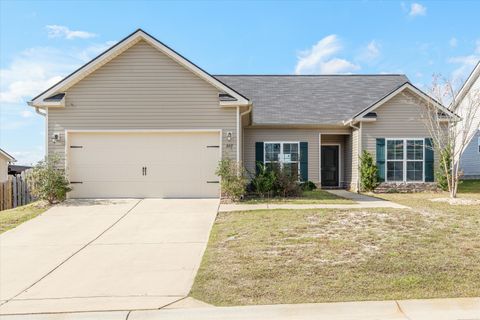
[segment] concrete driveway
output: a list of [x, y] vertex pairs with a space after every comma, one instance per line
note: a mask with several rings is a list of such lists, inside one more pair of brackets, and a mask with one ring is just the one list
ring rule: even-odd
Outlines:
[[149, 309], [158, 308], [174, 302], [188, 294], [200, 263], [219, 204], [218, 200], [156, 199], [135, 200], [72, 200], [51, 209], [40, 216], [0, 235], [0, 314]]

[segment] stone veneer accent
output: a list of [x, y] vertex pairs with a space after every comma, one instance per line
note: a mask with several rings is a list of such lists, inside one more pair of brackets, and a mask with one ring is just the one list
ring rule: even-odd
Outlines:
[[374, 193], [412, 193], [416, 192], [435, 191], [439, 191], [437, 183], [433, 182], [427, 182], [423, 183], [382, 183], [375, 189]]

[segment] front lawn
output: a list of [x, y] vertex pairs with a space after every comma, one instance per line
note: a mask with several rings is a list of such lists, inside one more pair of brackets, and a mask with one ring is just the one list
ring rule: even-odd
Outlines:
[[241, 202], [248, 204], [260, 204], [264, 203], [281, 204], [354, 204], [355, 202], [351, 200], [343, 198], [323, 190], [317, 189], [310, 191], [304, 191], [301, 197], [287, 197], [289, 198], [275, 197], [271, 198], [267, 197], [262, 198], [258, 197], [254, 198], [249, 198]]
[[[273, 210], [220, 213], [213, 228], [207, 249], [191, 292], [193, 297], [215, 305], [235, 305], [374, 300], [480, 296], [480, 206], [451, 206], [445, 203], [429, 202], [430, 198], [446, 196], [444, 194], [422, 193], [418, 194], [390, 194], [381, 196], [408, 205], [414, 209], [298, 210]], [[480, 199], [478, 194], [467, 194], [476, 199]]]
[[13, 228], [22, 223], [33, 218], [34, 218], [48, 209], [48, 206], [44, 205], [39, 202], [35, 202], [30, 204], [12, 209], [0, 211], [0, 234], [8, 230]]
[[480, 180], [463, 180], [459, 185], [459, 192], [462, 193], [480, 193]]

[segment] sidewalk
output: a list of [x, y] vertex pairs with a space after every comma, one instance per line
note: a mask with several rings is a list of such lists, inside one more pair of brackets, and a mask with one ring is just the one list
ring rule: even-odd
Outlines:
[[219, 212], [243, 211], [256, 210], [281, 209], [353, 209], [376, 208], [391, 208], [404, 209], [409, 207], [381, 199], [351, 192], [344, 190], [324, 190], [332, 194], [357, 202], [354, 204], [277, 204], [273, 203], [251, 204], [221, 204], [219, 208]]
[[88, 319], [103, 320], [185, 320], [189, 319], [196, 320], [226, 320], [230, 319], [239, 320], [330, 320], [480, 320], [480, 298], [455, 298], [453, 299], [438, 299], [354, 302], [307, 304], [246, 306], [230, 307], [213, 307], [194, 304], [192, 308], [186, 308], [185, 304], [180, 304], [177, 309], [174, 304], [167, 308], [159, 310], [110, 312], [31, 315], [15, 316], [2, 316], [2, 320], [28, 320], [32, 319], [45, 320], [84, 320]]

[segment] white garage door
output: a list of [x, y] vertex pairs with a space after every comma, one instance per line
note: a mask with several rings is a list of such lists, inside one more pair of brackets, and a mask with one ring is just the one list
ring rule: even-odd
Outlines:
[[73, 190], [68, 196], [75, 198], [155, 197], [164, 198], [186, 198], [219, 197], [219, 178], [214, 174], [220, 158], [220, 132], [153, 132], [143, 133], [111, 132], [107, 133], [79, 132], [69, 132], [68, 136], [67, 155], [67, 169]]

